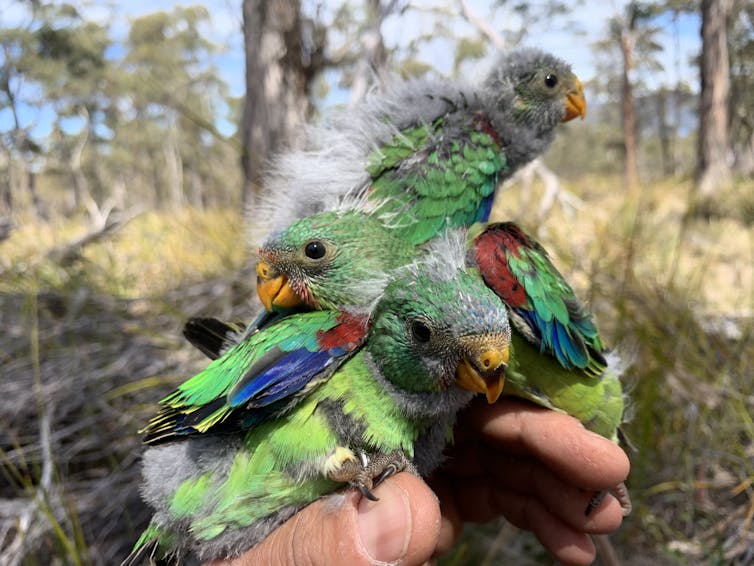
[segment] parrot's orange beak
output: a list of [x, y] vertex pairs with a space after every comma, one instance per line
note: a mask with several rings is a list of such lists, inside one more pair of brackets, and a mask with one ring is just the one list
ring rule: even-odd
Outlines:
[[509, 358], [509, 349], [507, 346], [501, 349], [496, 348], [486, 349], [470, 357], [465, 357], [459, 364], [456, 371], [456, 381], [459, 386], [468, 390], [485, 394], [488, 402], [493, 403], [498, 399], [503, 389], [505, 378], [505, 372]]
[[586, 114], [587, 105], [583, 90], [583, 86], [581, 82], [578, 78], [575, 78], [575, 83], [574, 88], [569, 91], [566, 96], [565, 111], [562, 121], [565, 122], [573, 119], [579, 116], [583, 119]]
[[276, 273], [268, 264], [261, 261], [257, 265], [256, 269], [257, 275], [257, 293], [262, 303], [268, 311], [284, 308], [292, 308], [300, 305], [304, 302], [295, 292], [290, 285], [287, 277]]

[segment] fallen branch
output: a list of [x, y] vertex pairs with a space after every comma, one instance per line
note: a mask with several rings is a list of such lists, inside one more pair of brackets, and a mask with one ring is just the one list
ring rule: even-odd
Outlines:
[[92, 229], [83, 235], [67, 243], [52, 249], [47, 253], [47, 258], [56, 263], [64, 267], [70, 265], [79, 258], [84, 247], [96, 242], [124, 227], [129, 222], [135, 218], [144, 211], [140, 208], [135, 208], [122, 213], [116, 212], [109, 210], [94, 222]]

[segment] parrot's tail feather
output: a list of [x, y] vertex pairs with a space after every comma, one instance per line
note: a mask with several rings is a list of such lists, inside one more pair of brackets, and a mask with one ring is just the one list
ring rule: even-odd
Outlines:
[[207, 317], [191, 317], [184, 326], [183, 334], [186, 339], [208, 357], [213, 360], [219, 357], [230, 347], [239, 341], [240, 336], [244, 333], [245, 327], [244, 323], [230, 323]]
[[129, 555], [124, 559], [120, 566], [141, 566], [145, 565], [152, 566], [157, 566], [158, 563], [156, 557], [159, 540], [154, 540], [150, 542], [133, 549]]
[[[624, 429], [619, 427], [617, 431], [618, 438], [620, 447], [629, 448], [632, 452], [637, 453], [639, 452], [638, 448], [631, 440], [626, 433]], [[627, 420], [624, 415], [624, 422], [627, 422]]]

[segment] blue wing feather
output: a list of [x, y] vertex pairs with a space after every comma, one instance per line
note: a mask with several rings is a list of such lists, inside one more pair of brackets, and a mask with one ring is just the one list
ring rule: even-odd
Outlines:
[[292, 395], [299, 391], [316, 376], [330, 365], [342, 354], [343, 350], [332, 349], [327, 351], [318, 351], [312, 352], [304, 348], [300, 348], [286, 354], [273, 365], [261, 372], [246, 376], [228, 395], [228, 404], [235, 409], [243, 405], [247, 408], [252, 408], [265, 406]]
[[510, 310], [517, 315], [513, 324], [522, 323], [526, 328], [518, 327], [543, 353], [550, 353], [566, 369], [579, 368], [593, 375], [600, 375], [606, 364], [599, 334], [591, 316], [578, 300], [570, 286], [551, 262], [547, 252], [512, 222], [486, 225], [474, 240], [474, 256], [479, 270], [487, 285], [494, 290]]
[[368, 329], [368, 320], [365, 316], [333, 311], [314, 311], [285, 318], [262, 330], [247, 335], [243, 341], [214, 361], [206, 369], [184, 383], [162, 400], [160, 410], [144, 429], [145, 442], [153, 444], [168, 441], [179, 436], [244, 429], [273, 418], [288, 411], [297, 404], [310, 388], [325, 380], [363, 345]]

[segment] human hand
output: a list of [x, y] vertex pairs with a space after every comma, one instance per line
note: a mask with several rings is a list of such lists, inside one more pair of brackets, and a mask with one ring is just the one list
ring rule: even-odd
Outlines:
[[532, 531], [547, 550], [563, 564], [590, 564], [595, 559], [595, 548], [588, 534], [602, 534], [611, 532], [620, 526], [623, 517], [620, 503], [610, 495], [587, 517], [584, 512], [595, 492], [611, 489], [627, 477], [630, 465], [626, 454], [614, 443], [586, 429], [575, 418], [519, 400], [507, 398], [489, 406], [480, 398], [461, 415], [456, 431], [456, 443], [449, 453], [450, 459], [429, 482], [441, 500], [442, 526], [437, 548], [439, 553], [449, 550], [460, 535], [463, 521], [484, 522], [503, 516], [517, 527]]
[[595, 549], [586, 533], [606, 533], [616, 529], [622, 520], [621, 505], [610, 495], [587, 518], [584, 511], [594, 492], [611, 488], [625, 479], [630, 465], [624, 452], [613, 443], [585, 429], [576, 419], [517, 400], [505, 399], [495, 404], [474, 403], [460, 418], [449, 462], [429, 480], [440, 501], [422, 480], [406, 473], [397, 474], [373, 490], [379, 502], [366, 500], [355, 490], [348, 490], [316, 501], [298, 513], [259, 544], [238, 558], [228, 562], [213, 562], [212, 566], [289, 565], [368, 565], [379, 563], [421, 564], [449, 550], [460, 535], [464, 521], [489, 521], [502, 515], [515, 525], [532, 531], [552, 555], [565, 564], [588, 564], [595, 558]]

